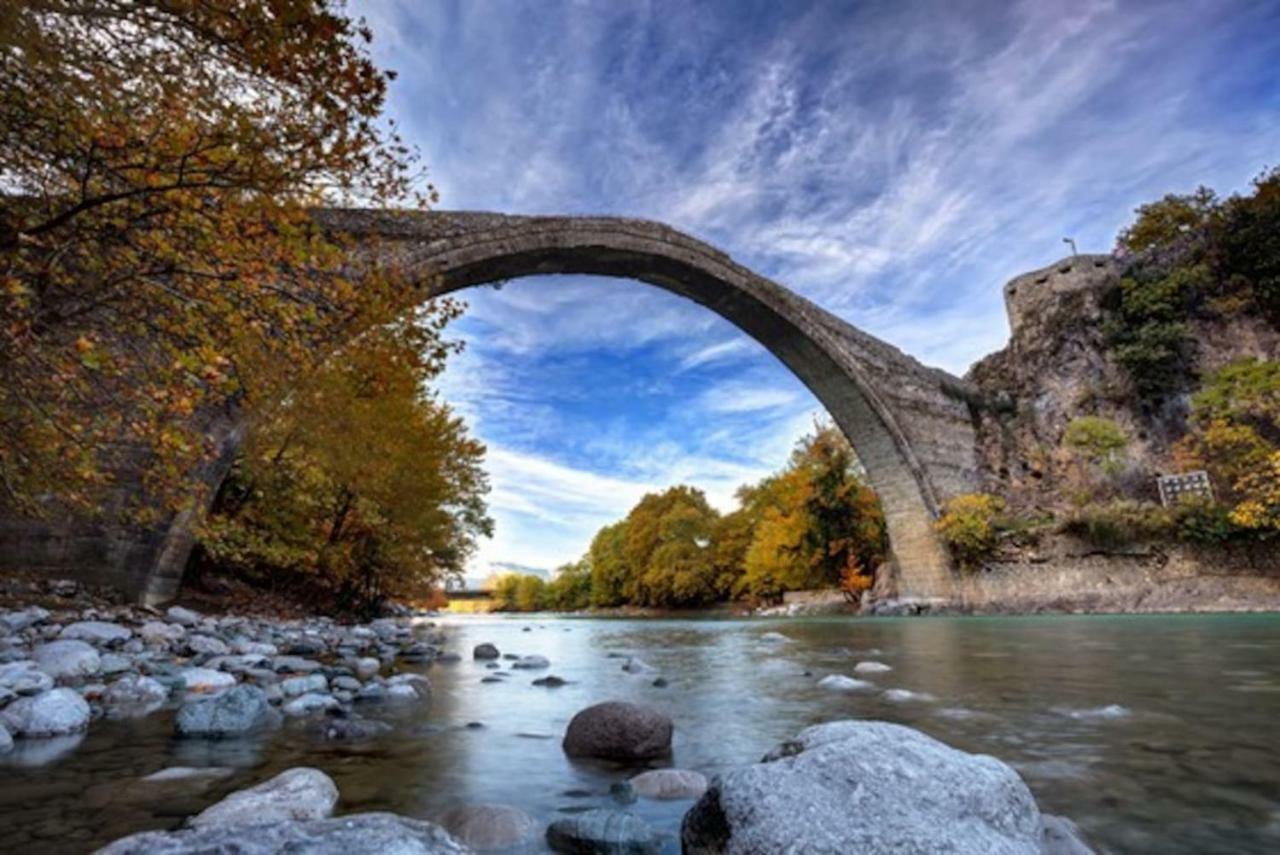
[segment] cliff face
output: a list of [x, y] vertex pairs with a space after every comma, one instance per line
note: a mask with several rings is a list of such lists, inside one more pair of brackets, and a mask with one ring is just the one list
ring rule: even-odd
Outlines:
[[1143, 405], [1110, 351], [1102, 328], [1107, 294], [1118, 285], [1122, 266], [1109, 256], [1079, 255], [1011, 280], [1003, 289], [1012, 334], [1008, 346], [976, 363], [967, 376], [981, 392], [985, 403], [976, 409], [979, 459], [988, 491], [1004, 495], [1015, 509], [1057, 508], [1069, 500], [1074, 463], [1062, 447], [1066, 424], [1080, 416], [1101, 416], [1118, 422], [1130, 438], [1127, 469], [1121, 477], [1127, 493], [1156, 499], [1155, 475], [1171, 470], [1172, 445], [1184, 434], [1191, 395], [1198, 389], [1199, 377], [1241, 357], [1275, 359], [1280, 350], [1280, 336], [1264, 319], [1243, 315], [1224, 320], [1188, 319], [1196, 342], [1196, 374], [1188, 374], [1182, 388], [1155, 410]]

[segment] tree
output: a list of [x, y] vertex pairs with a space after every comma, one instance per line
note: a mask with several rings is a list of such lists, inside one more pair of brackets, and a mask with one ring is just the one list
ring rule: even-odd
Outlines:
[[586, 559], [576, 562], [568, 563], [558, 568], [547, 586], [547, 606], [558, 611], [578, 611], [588, 608], [591, 603], [591, 566]]
[[1004, 500], [996, 496], [983, 493], [957, 495], [947, 503], [942, 514], [935, 524], [936, 529], [949, 546], [956, 559], [962, 567], [971, 568], [977, 567], [994, 553], [998, 543], [998, 522], [1006, 507]]
[[682, 606], [697, 605], [714, 599], [714, 553], [711, 549], [711, 533], [718, 515], [700, 490], [681, 485], [660, 493], [645, 495], [627, 516], [627, 538], [622, 552], [631, 572], [623, 587], [623, 592], [629, 602], [649, 606]]
[[426, 392], [426, 384], [442, 370], [449, 347], [441, 342], [441, 331], [457, 309], [444, 301], [388, 326], [369, 331], [323, 365], [278, 406], [262, 414], [199, 536], [211, 563], [251, 575], [285, 572], [304, 575], [335, 592], [335, 600], [359, 609], [384, 597], [420, 594], [449, 576], [461, 573], [478, 537], [492, 532], [483, 497], [489, 486], [481, 468], [484, 446], [470, 438], [459, 416]]
[[798, 442], [787, 469], [740, 495], [757, 520], [751, 542], [744, 556], [745, 572], [740, 585], [754, 596], [772, 600], [786, 591], [841, 585], [850, 588], [863, 586], [851, 577], [864, 575], [882, 560], [887, 545], [884, 519], [876, 495], [861, 482], [852, 448], [834, 425], [825, 424]]
[[1095, 468], [1107, 476], [1114, 476], [1122, 470], [1125, 462], [1124, 454], [1128, 444], [1128, 438], [1120, 425], [1113, 420], [1095, 416], [1087, 416], [1074, 419], [1067, 425], [1064, 434], [1064, 444], [1089, 466]]
[[1167, 195], [1158, 201], [1140, 206], [1136, 212], [1138, 216], [1133, 224], [1120, 233], [1118, 245], [1131, 252], [1140, 252], [1168, 247], [1174, 244], [1197, 238], [1219, 214], [1220, 208], [1217, 196], [1211, 189], [1203, 186], [1190, 195]]
[[354, 283], [341, 237], [320, 232], [307, 213], [308, 206], [358, 200], [369, 205], [423, 205], [434, 192], [420, 185], [413, 155], [380, 119], [390, 74], [377, 70], [368, 55], [369, 29], [345, 16], [338, 0], [257, 0], [191, 3], [174, 0], [7, 0], [0, 32], [0, 170], [6, 186], [0, 209], [0, 493], [6, 503], [37, 513], [54, 503], [86, 510], [100, 504], [119, 447], [147, 449], [149, 505], [173, 506], [186, 491], [190, 469], [212, 453], [201, 414], [273, 403], [353, 325], [386, 322], [396, 283], [395, 271], [366, 269]]
[[1192, 399], [1192, 430], [1178, 446], [1179, 459], [1184, 467], [1203, 466], [1214, 476], [1220, 497], [1233, 505], [1230, 515], [1231, 522], [1245, 529], [1264, 532], [1280, 530], [1280, 362], [1245, 359], [1224, 366], [1208, 378], [1202, 388]]
[[591, 568], [591, 606], [599, 608], [618, 607], [626, 602], [625, 588], [630, 572], [625, 555], [625, 549], [628, 538], [628, 523], [625, 519], [601, 529], [593, 539], [588, 552], [588, 562]]

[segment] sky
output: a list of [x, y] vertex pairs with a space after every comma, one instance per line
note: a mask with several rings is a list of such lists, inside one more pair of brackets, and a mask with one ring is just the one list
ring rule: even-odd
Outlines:
[[[375, 60], [396, 72], [387, 111], [422, 154], [444, 209], [631, 216], [660, 220], [708, 241], [743, 263], [922, 360], [958, 374], [1008, 340], [1001, 285], [1070, 252], [1062, 238], [1073, 237], [1081, 252], [1107, 252], [1138, 204], [1204, 184], [1226, 193], [1243, 191], [1263, 167], [1280, 165], [1280, 1], [1105, 2], [1101, 0], [808, 2], [589, 0], [352, 0], [349, 11], [372, 25]], [[707, 309], [638, 282], [561, 275], [463, 291], [468, 312], [450, 331], [467, 346], [442, 377], [440, 391], [487, 444], [495, 534], [476, 554], [473, 575], [501, 562], [548, 569], [581, 556], [597, 528], [621, 517], [645, 493], [678, 483], [694, 484], [727, 511], [736, 488], [784, 465], [791, 446], [824, 412], [817, 401], [769, 352]]]

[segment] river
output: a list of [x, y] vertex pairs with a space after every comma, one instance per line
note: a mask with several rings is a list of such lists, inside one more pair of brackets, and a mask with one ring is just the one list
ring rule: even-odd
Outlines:
[[[534, 616], [444, 618], [462, 662], [426, 668], [435, 687], [431, 705], [393, 715], [394, 731], [371, 742], [351, 745], [319, 743], [293, 722], [264, 738], [209, 743], [173, 739], [171, 711], [130, 722], [101, 722], [85, 737], [9, 756], [0, 784], [0, 837], [7, 851], [74, 853], [145, 828], [168, 828], [225, 793], [298, 765], [317, 766], [332, 775], [341, 790], [340, 812], [387, 810], [427, 819], [456, 804], [482, 802], [518, 805], [543, 823], [589, 806], [610, 805], [609, 786], [638, 770], [566, 760], [558, 741], [575, 711], [610, 697], [648, 703], [668, 712], [677, 723], [672, 764], [709, 774], [752, 761], [808, 724], [856, 716], [909, 724], [962, 749], [992, 754], [1017, 767], [1046, 811], [1072, 817], [1099, 851], [1180, 853], [1280, 851], [1280, 615], [992, 617], [991, 618], [708, 620], [602, 620]], [[493, 641], [504, 653], [542, 654], [553, 662], [549, 672], [517, 672], [502, 683], [481, 683], [490, 672], [469, 657], [474, 643]], [[137, 778], [171, 765], [227, 765], [237, 770], [204, 792], [140, 786]], [[816, 685], [826, 673], [849, 673], [860, 660], [882, 661], [893, 670], [867, 676], [883, 689], [906, 689], [918, 695], [903, 701], [883, 692], [841, 694]], [[675, 838], [686, 804], [641, 801], [630, 808]], [[655, 667], [669, 685], [621, 671], [622, 655], [636, 655]], [[546, 673], [572, 681], [555, 690], [530, 685]], [[788, 641], [765, 640], [765, 633], [783, 633]]]

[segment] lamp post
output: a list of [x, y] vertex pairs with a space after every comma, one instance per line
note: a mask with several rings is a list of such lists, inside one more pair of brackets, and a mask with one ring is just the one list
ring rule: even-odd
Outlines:
[[1070, 246], [1072, 256], [1074, 257], [1078, 254], [1076, 244], [1073, 238], [1065, 237], [1062, 240]]

